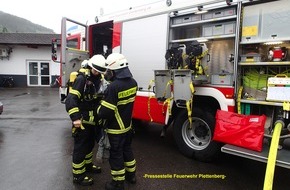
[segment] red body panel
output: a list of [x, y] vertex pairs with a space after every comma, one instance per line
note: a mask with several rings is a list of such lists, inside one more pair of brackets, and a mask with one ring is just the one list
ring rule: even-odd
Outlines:
[[165, 120], [166, 114], [167, 105], [163, 106], [163, 103], [159, 103], [156, 98], [152, 97], [152, 98], [145, 96], [136, 96], [136, 97], [133, 110], [133, 118], [135, 119], [139, 119], [147, 121], [155, 122], [156, 123], [165, 124]]
[[225, 98], [230, 99], [232, 99], [234, 95], [234, 88], [232, 87], [224, 88], [226, 87], [213, 87], [218, 90], [224, 94]]
[[[225, 98], [230, 99], [232, 99], [234, 96], [234, 88], [230, 87], [232, 88], [226, 88], [216, 87], [216, 89], [217, 89], [223, 93], [225, 97]], [[228, 111], [233, 112], [235, 112], [236, 111], [235, 106], [228, 106]]]
[[76, 46], [70, 48], [80, 49], [81, 38], [81, 34], [79, 33], [76, 34], [74, 34], [67, 37], [67, 42], [68, 40], [67, 44], [68, 43], [70, 42], [68, 41], [73, 41], [77, 44], [75, 44]]
[[120, 41], [121, 37], [121, 33], [122, 23], [114, 23], [113, 30], [113, 39], [112, 48], [114, 49], [116, 47], [120, 46], [121, 42]]

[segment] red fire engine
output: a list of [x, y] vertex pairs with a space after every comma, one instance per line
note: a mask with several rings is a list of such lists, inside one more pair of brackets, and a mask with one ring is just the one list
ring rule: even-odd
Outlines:
[[[290, 153], [286, 148], [290, 129], [289, 120], [290, 81], [287, 75], [289, 70], [290, 60], [286, 50], [290, 47], [290, 36], [287, 32], [290, 27], [290, 8], [285, 0], [275, 1], [241, 0], [201, 0], [197, 1], [185, 1], [178, 3], [167, 1], [149, 4], [124, 11], [96, 18], [97, 23], [86, 25], [64, 17], [62, 23], [62, 33], [60, 59], [62, 83], [60, 89], [61, 99], [65, 98], [67, 81], [71, 72], [79, 69], [81, 61], [91, 57], [96, 54], [101, 54], [105, 56], [112, 52], [120, 52], [125, 55], [130, 65], [130, 69], [138, 83], [139, 88], [135, 102], [133, 119], [157, 123], [173, 127], [173, 134], [180, 152], [187, 156], [203, 161], [209, 161], [213, 159], [221, 152], [227, 153], [264, 162], [269, 160], [270, 142], [274, 140], [274, 127], [281, 124], [279, 138], [279, 154], [273, 163], [283, 167], [290, 168]], [[214, 136], [223, 133], [216, 129], [220, 118], [216, 118], [219, 111], [237, 114], [229, 118], [229, 122], [235, 126], [242, 126], [233, 119], [237, 116], [250, 117], [249, 121], [256, 121], [263, 115], [265, 119], [262, 128], [262, 144], [258, 145], [261, 150], [251, 150], [244, 141], [246, 137], [240, 140], [239, 144], [231, 143], [236, 140], [225, 142], [215, 140]], [[72, 34], [68, 29], [75, 25], [78, 25], [78, 35], [75, 30]], [[73, 48], [67, 45], [73, 41], [77, 44]], [[251, 134], [248, 139], [253, 140]], [[234, 136], [238, 140], [240, 136]]]

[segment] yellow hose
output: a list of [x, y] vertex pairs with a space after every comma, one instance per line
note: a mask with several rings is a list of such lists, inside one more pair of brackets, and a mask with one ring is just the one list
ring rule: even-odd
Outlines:
[[283, 126], [281, 122], [277, 122], [275, 125], [273, 134], [271, 142], [267, 165], [266, 170], [265, 178], [264, 182], [264, 186], [263, 190], [272, 190], [273, 180], [274, 176], [275, 166], [277, 155], [278, 148], [279, 144], [280, 134]]

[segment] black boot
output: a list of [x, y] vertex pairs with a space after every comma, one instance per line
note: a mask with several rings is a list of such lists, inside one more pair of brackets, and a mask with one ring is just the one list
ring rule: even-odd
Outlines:
[[137, 180], [136, 179], [135, 173], [133, 174], [127, 174], [126, 172], [125, 179], [126, 181], [131, 184], [136, 184]]
[[87, 167], [86, 168], [86, 172], [95, 174], [100, 173], [101, 173], [101, 167], [99, 166], [92, 165]]
[[107, 182], [105, 186], [105, 189], [108, 190], [124, 190], [124, 181], [116, 181], [112, 180], [111, 182]]
[[93, 179], [89, 177], [85, 176], [86, 177], [73, 177], [73, 182], [80, 185], [84, 186], [88, 186], [93, 184]]

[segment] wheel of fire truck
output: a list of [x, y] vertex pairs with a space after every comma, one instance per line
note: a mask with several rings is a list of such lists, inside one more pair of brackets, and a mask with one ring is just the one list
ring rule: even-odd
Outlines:
[[192, 113], [192, 127], [191, 127], [188, 119], [187, 110], [182, 110], [177, 116], [174, 122], [174, 137], [178, 147], [182, 154], [188, 157], [194, 158], [194, 159], [205, 162], [209, 162], [213, 160], [217, 157], [220, 152], [221, 148], [221, 144], [212, 140], [213, 134], [214, 133], [215, 119], [214, 114], [207, 109], [193, 108]]

